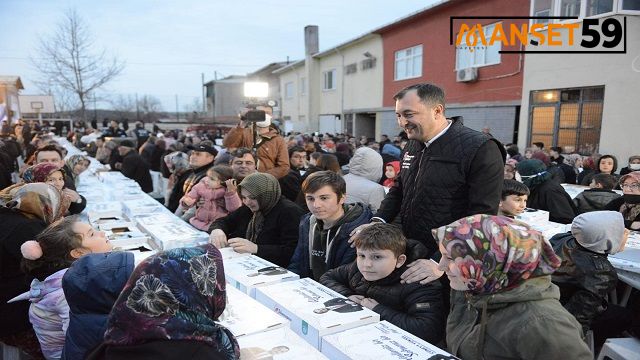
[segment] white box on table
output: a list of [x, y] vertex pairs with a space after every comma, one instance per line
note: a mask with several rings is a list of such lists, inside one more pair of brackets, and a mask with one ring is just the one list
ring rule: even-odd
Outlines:
[[148, 225], [166, 223], [183, 222], [181, 219], [174, 215], [167, 212], [159, 214], [149, 214], [135, 215], [131, 218], [139, 225], [144, 228], [144, 226]]
[[222, 256], [223, 260], [227, 260], [236, 258], [241, 257], [246, 257], [251, 255], [248, 253], [241, 253], [237, 252], [231, 247], [223, 247], [225, 248], [220, 248], [219, 250]]
[[564, 233], [571, 230], [571, 224], [564, 224], [548, 221], [546, 222], [538, 222], [529, 224], [533, 229], [538, 231], [542, 233], [544, 237], [548, 240], [552, 237], [557, 234]]
[[129, 179], [120, 172], [121, 171], [108, 171], [106, 172], [101, 172], [97, 173], [98, 178], [103, 182], [108, 183]]
[[549, 222], [549, 212], [544, 210], [526, 208], [522, 214], [516, 216], [516, 219], [524, 222], [528, 224], [539, 222]]
[[427, 360], [436, 355], [453, 356], [443, 350], [409, 333], [386, 321], [371, 324], [322, 337], [322, 354], [333, 360], [346, 360], [350, 359], [367, 360], [416, 359]]
[[87, 203], [86, 207], [89, 221], [92, 223], [101, 218], [116, 217], [122, 217], [123, 213], [121, 203], [117, 201], [109, 201], [105, 202], [101, 202]]
[[147, 196], [141, 199], [131, 200], [127, 201], [123, 203], [123, 208], [124, 214], [130, 218], [137, 215], [152, 214], [156, 214], [168, 212], [162, 204], [155, 200]]
[[147, 248], [149, 250], [153, 250], [155, 247], [151, 243], [151, 238], [146, 234], [141, 232], [136, 228], [129, 231], [114, 231], [110, 230], [105, 232], [106, 237], [114, 247], [115, 249], [126, 250], [137, 249], [141, 247]]
[[273, 312], [244, 293], [230, 286], [226, 287], [227, 303], [223, 314], [219, 317], [218, 322], [229, 329], [238, 338], [244, 336], [264, 332], [270, 330], [288, 326], [289, 322], [283, 317]]
[[291, 321], [291, 329], [317, 349], [321, 350], [321, 338], [327, 335], [372, 323], [378, 322], [380, 318], [379, 314], [352, 302], [338, 293], [308, 278], [297, 280], [256, 288], [256, 300], [278, 313], [284, 316]]
[[81, 194], [85, 199], [87, 203], [87, 204], [100, 202], [104, 202], [111, 201], [111, 199], [107, 197], [105, 193], [87, 193], [85, 194]]
[[117, 220], [113, 221], [109, 221], [99, 222], [96, 224], [100, 231], [122, 232], [129, 232], [140, 231], [134, 223], [124, 220]]
[[178, 222], [152, 224], [141, 226], [154, 240], [159, 248], [163, 250], [166, 250], [175, 248], [196, 246], [206, 244], [208, 241], [208, 234], [204, 232], [197, 230], [188, 224], [181, 220], [177, 220]]
[[256, 297], [256, 288], [281, 282], [300, 279], [298, 275], [261, 258], [256, 256], [239, 257], [225, 260], [224, 265], [226, 282], [254, 298]]
[[132, 252], [134, 256], [134, 262], [135, 266], [139, 265], [143, 260], [151, 256], [156, 254], [158, 252], [155, 250], [147, 251], [133, 250]]
[[240, 348], [240, 358], [243, 360], [262, 360], [266, 359], [281, 360], [297, 360], [301, 359], [310, 360], [328, 360], [328, 358], [315, 349], [296, 334], [289, 327], [283, 327], [276, 329], [251, 335], [244, 336], [237, 338]]
[[562, 185], [564, 189], [569, 195], [573, 200], [576, 197], [581, 193], [586, 190], [589, 189], [589, 186], [578, 185], [574, 184], [568, 184], [564, 183], [560, 185]]

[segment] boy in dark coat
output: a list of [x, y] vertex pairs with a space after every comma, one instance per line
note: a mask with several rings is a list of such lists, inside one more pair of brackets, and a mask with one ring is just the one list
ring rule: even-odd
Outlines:
[[409, 284], [401, 282], [400, 276], [406, 269], [406, 265], [416, 259], [427, 257], [428, 249], [418, 242], [405, 239], [400, 230], [391, 224], [373, 224], [360, 232], [354, 240], [357, 251], [357, 261], [331, 270], [322, 276], [320, 280], [322, 284], [347, 297], [353, 301], [380, 314], [381, 320], [385, 320], [433, 344], [437, 344], [443, 339], [446, 311], [443, 305], [442, 287], [439, 281], [435, 281], [422, 285], [417, 282]]
[[593, 178], [590, 184], [590, 189], [584, 191], [576, 196], [573, 200], [579, 213], [586, 213], [586, 212], [603, 210], [608, 203], [620, 197], [621, 196], [612, 190], [616, 184], [616, 179], [613, 175], [601, 173], [593, 176]]

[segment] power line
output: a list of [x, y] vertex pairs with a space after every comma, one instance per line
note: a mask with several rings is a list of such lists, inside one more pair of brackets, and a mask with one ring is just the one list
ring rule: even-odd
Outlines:
[[[256, 67], [262, 65], [256, 64], [245, 64], [243, 65], [239, 64], [211, 63], [195, 63], [189, 62], [163, 63], [141, 62], [132, 62], [124, 61], [128, 65], [154, 66], [210, 66], [214, 67], [218, 66], [229, 67]], [[20, 57], [10, 57], [0, 56], [0, 59], [9, 60], [30, 60], [30, 58]], [[46, 58], [34, 58], [32, 59], [46, 60]]]

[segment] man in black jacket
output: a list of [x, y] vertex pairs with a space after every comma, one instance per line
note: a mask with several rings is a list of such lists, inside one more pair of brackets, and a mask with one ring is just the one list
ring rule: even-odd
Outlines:
[[440, 256], [437, 244], [431, 233], [432, 229], [448, 224], [462, 217], [477, 214], [497, 214], [503, 180], [504, 162], [506, 154], [503, 147], [495, 140], [466, 127], [458, 120], [450, 120], [445, 117], [445, 95], [443, 89], [431, 84], [423, 83], [407, 87], [395, 95], [398, 125], [405, 130], [409, 140], [401, 160], [401, 171], [372, 221], [391, 222], [400, 214], [404, 236], [408, 238], [418, 240], [429, 250], [428, 257], [408, 264], [408, 269], [402, 276], [403, 281], [410, 283], [418, 280], [423, 284], [439, 278], [443, 273], [437, 269], [436, 261]]
[[306, 151], [301, 146], [295, 146], [289, 149], [289, 155], [290, 169], [287, 175], [279, 179], [280, 184], [282, 191], [282, 195], [290, 200], [295, 202], [301, 189], [302, 179], [302, 174], [304, 173], [306, 162]]
[[135, 151], [136, 146], [131, 140], [122, 140], [118, 148], [118, 152], [123, 159], [119, 170], [127, 177], [136, 181], [140, 186], [143, 192], [148, 193], [153, 191], [153, 185], [148, 163]]
[[208, 169], [213, 166], [215, 157], [218, 153], [211, 141], [203, 141], [196, 146], [189, 156], [189, 164], [191, 169], [179, 177], [177, 179], [170, 197], [167, 208], [174, 213], [178, 207], [180, 199], [191, 190], [191, 188], [199, 182], [205, 176]]

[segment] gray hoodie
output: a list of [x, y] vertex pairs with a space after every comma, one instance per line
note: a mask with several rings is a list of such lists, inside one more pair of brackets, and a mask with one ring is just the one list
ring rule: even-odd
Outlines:
[[350, 161], [349, 166], [349, 174], [343, 176], [347, 186], [346, 197], [346, 204], [360, 202], [369, 206], [375, 214], [385, 196], [384, 187], [378, 183], [382, 176], [383, 166], [383, 161], [381, 155], [373, 149], [366, 147], [362, 147], [357, 149]]

